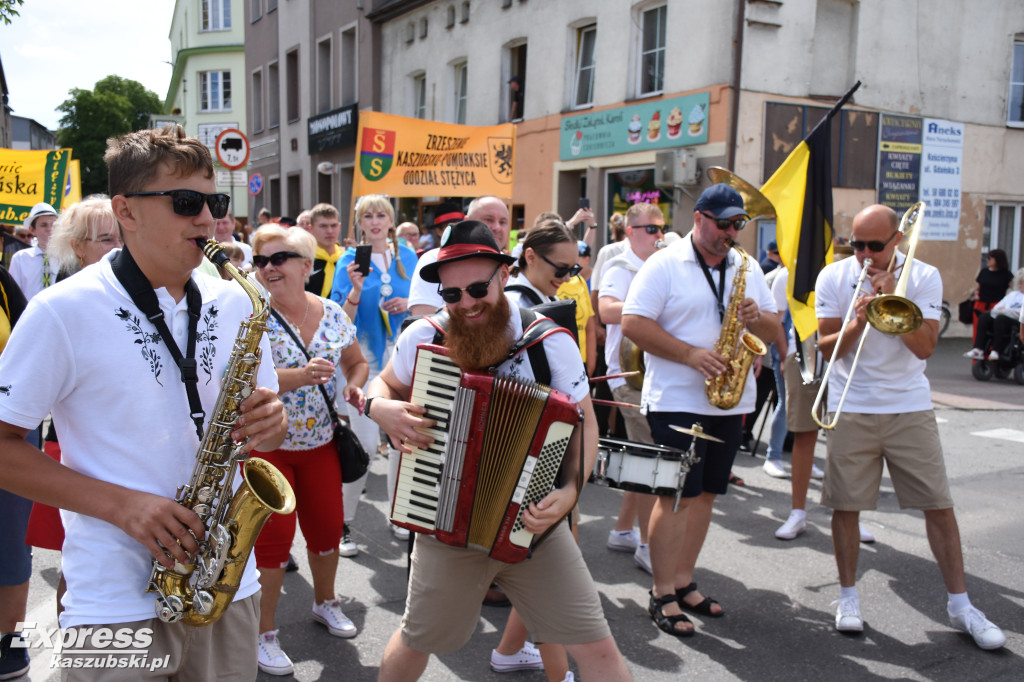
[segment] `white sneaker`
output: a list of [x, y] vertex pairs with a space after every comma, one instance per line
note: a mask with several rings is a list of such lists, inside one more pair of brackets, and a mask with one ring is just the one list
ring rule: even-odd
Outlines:
[[964, 357], [975, 360], [981, 360], [985, 359], [984, 352], [980, 349], [976, 348], [972, 348], [971, 350], [963, 354]]
[[563, 678], [562, 682], [575, 682], [575, 680], [574, 673], [570, 670], [571, 671], [567, 671], [565, 678]]
[[395, 525], [388, 520], [388, 525], [390, 530], [392, 534], [397, 540], [402, 541], [407, 541], [409, 537], [409, 530]]
[[633, 555], [634, 561], [637, 565], [649, 574], [653, 575], [653, 572], [650, 559], [649, 545], [644, 543], [638, 545]]
[[992, 361], [997, 361], [1000, 359], [1000, 355], [997, 351], [993, 350], [988, 354], [987, 360]]
[[812, 479], [821, 480], [824, 478], [824, 472], [819, 468], [815, 465], [812, 464], [811, 477]]
[[799, 510], [793, 509], [786, 522], [779, 528], [775, 532], [775, 537], [784, 540], [790, 540], [794, 539], [799, 535], [805, 532], [806, 528], [806, 515], [803, 510]]
[[786, 478], [787, 474], [783, 464], [780, 463], [773, 460], [766, 460], [763, 465], [763, 471], [769, 476], [775, 478]]
[[359, 551], [357, 546], [351, 536], [350, 528], [344, 523], [343, 530], [343, 534], [339, 546], [339, 555], [343, 557], [353, 557], [357, 556]]
[[278, 676], [293, 674], [293, 665], [291, 660], [283, 651], [277, 637], [277, 629], [260, 634], [258, 638], [258, 668], [266, 674]]
[[837, 605], [835, 620], [835, 627], [837, 631], [844, 632], [862, 632], [864, 628], [859, 606], [859, 601], [857, 597], [845, 597], [832, 602], [832, 605]]
[[874, 543], [876, 540], [875, 536], [862, 525], [864, 524], [859, 524], [860, 542], [867, 544]]
[[338, 599], [332, 599], [320, 604], [314, 604], [312, 611], [314, 620], [318, 621], [326, 626], [330, 634], [342, 638], [351, 638], [356, 636], [357, 630], [352, 621], [343, 613]]
[[999, 627], [988, 620], [982, 612], [973, 606], [969, 606], [958, 613], [954, 613], [947, 610], [952, 626], [956, 629], [971, 634], [977, 646], [985, 650], [993, 650], [1002, 647], [1006, 641], [1006, 637]]
[[634, 528], [627, 531], [610, 530], [607, 543], [608, 549], [625, 552], [635, 552], [640, 542], [638, 529]]
[[492, 670], [498, 673], [526, 670], [543, 670], [544, 666], [539, 652], [531, 642], [527, 641], [519, 651], [511, 655], [503, 655], [492, 649], [490, 664]]

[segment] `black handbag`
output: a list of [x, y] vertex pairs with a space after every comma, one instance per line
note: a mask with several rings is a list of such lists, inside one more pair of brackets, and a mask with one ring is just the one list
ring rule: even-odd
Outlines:
[[[370, 459], [368, 454], [358, 438], [347, 424], [341, 421], [324, 386], [318, 385], [330, 415], [334, 429], [333, 443], [336, 449], [341, 467], [342, 483], [351, 483], [362, 477], [368, 469]], [[292, 339], [309, 362], [310, 357], [300, 340], [277, 310], [272, 308], [271, 312]]]
[[974, 303], [973, 299], [967, 299], [959, 304], [958, 317], [959, 321], [964, 324], [973, 324], [973, 315]]

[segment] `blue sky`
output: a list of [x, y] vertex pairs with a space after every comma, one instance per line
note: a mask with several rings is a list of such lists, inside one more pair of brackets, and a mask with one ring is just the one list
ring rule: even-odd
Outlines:
[[168, 35], [175, 0], [26, 0], [10, 25], [0, 24], [0, 54], [10, 94], [9, 104], [15, 115], [31, 118], [51, 129], [56, 129], [60, 115], [55, 108], [66, 99], [71, 88], [92, 89], [96, 82], [112, 74], [140, 82], [164, 99], [171, 75], [170, 46]]

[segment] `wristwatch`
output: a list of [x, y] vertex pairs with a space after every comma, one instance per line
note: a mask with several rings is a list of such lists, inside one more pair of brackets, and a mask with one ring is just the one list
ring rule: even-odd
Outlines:
[[367, 398], [364, 403], [363, 410], [363, 415], [370, 418], [370, 408], [372, 401], [378, 396], [373, 396]]

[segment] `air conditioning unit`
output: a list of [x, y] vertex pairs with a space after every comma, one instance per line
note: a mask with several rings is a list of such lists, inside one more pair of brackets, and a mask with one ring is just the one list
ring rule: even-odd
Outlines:
[[682, 185], [693, 185], [697, 183], [698, 171], [696, 158], [694, 152], [684, 149], [664, 150], [656, 153], [654, 182], [656, 186], [666, 188]]

